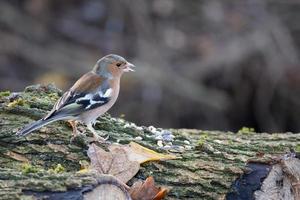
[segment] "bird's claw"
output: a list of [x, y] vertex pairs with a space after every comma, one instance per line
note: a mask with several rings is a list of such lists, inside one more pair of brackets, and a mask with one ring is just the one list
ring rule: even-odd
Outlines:
[[109, 138], [109, 135], [108, 135], [104, 138], [100, 136], [97, 134], [93, 134], [93, 136], [94, 140], [100, 143], [103, 143], [110, 144], [110, 142], [106, 140], [110, 139]]

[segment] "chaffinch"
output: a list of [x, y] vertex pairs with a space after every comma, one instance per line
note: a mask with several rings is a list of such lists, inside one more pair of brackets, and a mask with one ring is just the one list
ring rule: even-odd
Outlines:
[[17, 133], [18, 136], [25, 136], [35, 130], [52, 122], [60, 120], [66, 120], [70, 122], [73, 130], [73, 137], [75, 137], [78, 133], [76, 126], [77, 122], [81, 122], [85, 124], [90, 131], [92, 132], [94, 137], [98, 139], [105, 140], [97, 134], [93, 127], [93, 126], [97, 118], [102, 115], [111, 108], [116, 101], [119, 93], [120, 85], [120, 79], [124, 72], [135, 71], [132, 69], [134, 65], [128, 62], [121, 56], [110, 54], [98, 60], [91, 72], [85, 74], [67, 91], [63, 95], [56, 103], [51, 111], [43, 118], [26, 126]]

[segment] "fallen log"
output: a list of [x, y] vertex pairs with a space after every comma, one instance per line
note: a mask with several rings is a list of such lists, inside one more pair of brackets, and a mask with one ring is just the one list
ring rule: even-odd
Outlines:
[[[106, 115], [98, 119], [95, 129], [109, 135], [111, 142], [126, 144], [132, 141], [159, 152], [175, 154], [179, 159], [157, 162], [150, 162], [143, 164], [138, 174], [127, 184], [130, 185], [138, 179], [145, 179], [149, 176], [153, 176], [157, 184], [169, 188], [169, 192], [166, 199], [170, 200], [181, 199], [284, 199], [300, 199], [300, 162], [295, 151], [300, 151], [299, 134], [285, 133], [256, 133], [249, 129], [243, 129], [237, 133], [216, 131], [210, 131], [179, 129], [164, 130], [159, 128], [139, 126], [125, 120]], [[72, 135], [71, 127], [65, 122], [56, 122], [48, 125], [28, 136], [23, 138], [15, 137], [17, 130], [26, 124], [42, 117], [49, 111], [62, 92], [52, 85], [44, 86], [36, 85], [27, 87], [23, 92], [0, 92], [0, 199], [32, 199], [44, 195], [59, 199], [83, 198], [84, 192], [97, 187], [98, 181], [96, 176], [92, 173], [77, 173], [90, 163], [87, 153], [90, 132], [86, 132], [87, 136], [78, 137], [70, 143]], [[84, 132], [85, 128], [81, 125], [79, 129]]]

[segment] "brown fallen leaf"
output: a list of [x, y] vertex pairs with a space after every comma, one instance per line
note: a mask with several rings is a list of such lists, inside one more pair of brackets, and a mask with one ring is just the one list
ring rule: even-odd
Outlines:
[[132, 200], [159, 200], [163, 199], [166, 195], [167, 193], [167, 189], [165, 188], [156, 187], [154, 182], [154, 178], [153, 177], [149, 177], [144, 181], [146, 182], [139, 181], [135, 182], [131, 188], [129, 192], [131, 196]]
[[164, 160], [177, 159], [177, 157], [173, 155], [167, 155], [159, 153], [147, 148], [140, 145], [134, 142], [131, 142], [127, 145], [113, 145], [110, 147], [111, 149], [118, 148], [123, 148], [126, 152], [130, 161], [136, 161], [140, 163], [140, 164], [151, 161], [159, 161]]
[[139, 163], [135, 161], [131, 161], [129, 160], [125, 150], [120, 146], [120, 147], [109, 148], [109, 152], [106, 151], [94, 144], [91, 144], [88, 149], [88, 153], [87, 153], [91, 161], [91, 164], [90, 169], [95, 170], [97, 173], [102, 174], [109, 174], [114, 176], [120, 180], [121, 182], [126, 183], [137, 173], [140, 167]]

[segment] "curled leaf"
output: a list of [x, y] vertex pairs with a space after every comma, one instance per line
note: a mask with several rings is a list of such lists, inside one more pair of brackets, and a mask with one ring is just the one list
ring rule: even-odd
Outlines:
[[132, 200], [159, 200], [163, 199], [166, 195], [167, 194], [167, 190], [168, 189], [155, 186], [154, 178], [153, 177], [149, 177], [143, 182], [139, 181], [134, 183], [129, 192], [131, 196]]
[[[159, 153], [147, 148], [140, 145], [134, 142], [131, 142], [127, 145], [123, 145], [122, 147], [126, 152], [128, 156], [128, 159], [132, 161], [136, 161], [140, 163], [140, 164], [151, 161], [158, 161], [165, 160], [176, 159], [177, 157], [173, 155], [167, 155]], [[119, 146], [120, 145], [115, 145], [110, 148], [118, 148]]]

